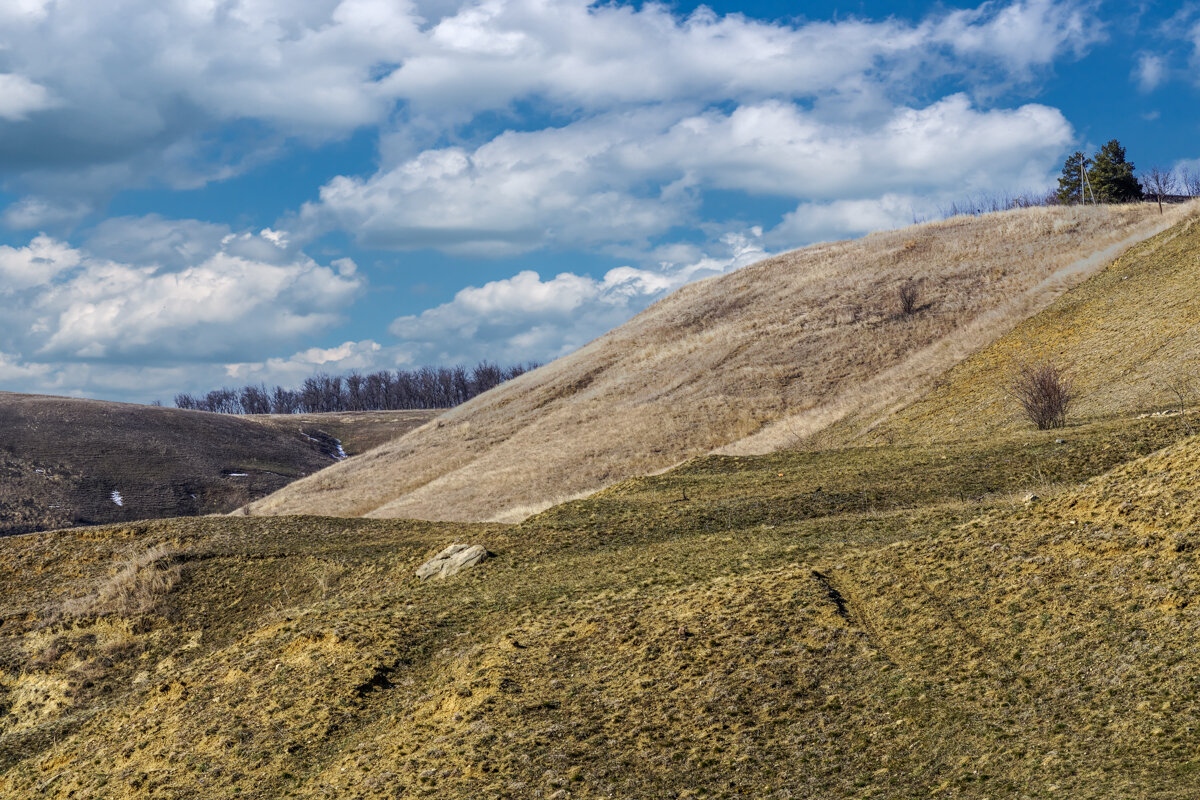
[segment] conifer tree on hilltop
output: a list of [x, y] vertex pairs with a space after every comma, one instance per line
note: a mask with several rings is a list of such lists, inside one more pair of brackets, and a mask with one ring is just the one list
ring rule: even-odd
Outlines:
[[1063, 167], [1056, 196], [1061, 203], [1076, 203], [1097, 202], [1108, 203], [1133, 201], [1143, 199], [1142, 187], [1134, 174], [1134, 165], [1126, 159], [1126, 149], [1114, 138], [1101, 147], [1091, 159], [1078, 150], [1068, 157]]
[[1058, 181], [1059, 187], [1056, 193], [1059, 203], [1070, 204], [1085, 202], [1087, 198], [1082, 188], [1084, 171], [1092, 165], [1092, 160], [1088, 158], [1080, 151], [1075, 151], [1064, 163], [1062, 174]]
[[1101, 202], [1126, 202], [1142, 199], [1142, 190], [1137, 179], [1134, 175], [1134, 165], [1126, 159], [1125, 148], [1114, 138], [1101, 147], [1094, 157], [1092, 166], [1088, 171], [1088, 178], [1097, 200]]

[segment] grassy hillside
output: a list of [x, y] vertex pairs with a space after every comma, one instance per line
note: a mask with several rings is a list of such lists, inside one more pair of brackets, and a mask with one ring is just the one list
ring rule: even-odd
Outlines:
[[[310, 513], [349, 516], [516, 521], [553, 503], [722, 448], [731, 453], [766, 452], [795, 444], [845, 417], [882, 412], [928, 389], [941, 372], [1051, 302], [1061, 291], [1095, 271], [1131, 242], [1144, 239], [1193, 210], [1173, 207], [1165, 217], [1149, 205], [1115, 207], [1039, 208], [939, 222], [796, 251], [722, 277], [687, 286], [619, 328], [574, 353], [453, 409], [432, 424], [248, 506], [252, 514]], [[898, 291], [912, 281], [920, 288], [914, 314], [900, 314]]]
[[[592, 498], [567, 503], [518, 525], [288, 517], [173, 520], [8, 538], [0, 549], [0, 797], [515, 797], [1183, 797], [1200, 793], [1200, 703], [1194, 682], [1198, 617], [1192, 604], [1200, 440], [1184, 438], [1178, 419], [1161, 418], [1080, 425], [1063, 444], [1055, 433], [1020, 432], [988, 442], [703, 459], [662, 475], [625, 481]], [[453, 540], [485, 544], [493, 556], [472, 571], [443, 581], [416, 582], [415, 566]], [[1019, 499], [1030, 488], [1048, 499], [1026, 506]], [[1113, 468], [1079, 488], [1061, 488]]]
[[435, 418], [442, 413], [444, 409], [421, 409], [415, 410], [335, 412], [286, 415], [257, 415], [245, 417], [252, 421], [271, 424], [287, 431], [299, 430], [331, 436], [339, 440], [345, 453], [352, 456], [360, 454], [403, 435]]
[[929, 394], [879, 426], [869, 440], [894, 439], [924, 441], [988, 435], [1029, 425], [1005, 391], [1013, 371], [1021, 364], [1048, 358], [1070, 368], [1079, 397], [1073, 411], [1077, 417], [1092, 418], [1179, 408], [1181, 397], [1187, 407], [1196, 404], [1200, 390], [1200, 220], [1193, 216], [1181, 224], [1133, 248], [1098, 275], [1057, 299], [1051, 306], [950, 371]]
[[0, 393], [0, 535], [82, 524], [226, 512], [335, 462], [336, 443], [331, 437], [344, 432], [348, 447], [366, 446], [423, 423], [430, 415], [425, 412], [390, 412], [388, 418], [353, 422], [345, 419], [275, 418], [243, 418], [164, 408], [43, 396]]

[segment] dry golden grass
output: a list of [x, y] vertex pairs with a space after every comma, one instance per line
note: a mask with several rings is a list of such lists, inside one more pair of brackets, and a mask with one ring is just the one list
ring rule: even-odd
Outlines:
[[[1043, 312], [1029, 318], [1000, 339], [950, 370], [929, 393], [857, 441], [927, 441], [986, 436], [1031, 425], [1007, 390], [1013, 373], [1023, 364], [1049, 361], [1067, 368], [1078, 398], [1072, 405], [1068, 420], [1153, 412], [1196, 405], [1200, 388], [1200, 219], [1193, 211], [1183, 222], [1131, 249], [1100, 273], [1058, 299]], [[854, 430], [842, 429], [842, 441], [855, 440]]]
[[130, 617], [150, 613], [159, 609], [166, 597], [179, 581], [181, 575], [180, 554], [175, 548], [165, 544], [158, 544], [130, 556], [121, 563], [114, 574], [106, 580], [92, 593], [65, 601], [62, 606], [63, 615], [69, 617], [99, 617], [112, 615]]
[[[733, 453], [765, 452], [802, 443], [839, 420], [883, 413], [925, 391], [945, 369], [1004, 333], [1117, 255], [1123, 247], [1154, 234], [1192, 210], [1174, 208], [1164, 217], [1148, 205], [1108, 207], [1038, 208], [944, 221], [796, 251], [726, 275], [685, 287], [624, 325], [566, 357], [489, 392], [405, 436], [248, 506], [251, 514], [311, 513], [352, 516], [514, 521], [566, 497], [588, 493], [629, 476], [659, 471], [688, 458], [717, 450]], [[916, 280], [923, 306], [910, 316], [900, 313], [899, 289]]]
[[445, 409], [413, 409], [409, 410], [335, 412], [282, 415], [251, 415], [244, 418], [249, 421], [268, 424], [286, 431], [303, 431], [309, 434], [323, 434], [338, 439], [347, 455], [357, 455], [399, 437], [437, 417]]
[[[0, 793], [5, 798], [442, 798], [884, 798], [1123, 797], [1163, 800], [1200, 796], [1200, 611], [1197, 607], [1200, 438], [1179, 441], [1178, 418], [1091, 423], [1060, 445], [1054, 432], [1019, 431], [988, 441], [701, 459], [657, 477], [630, 479], [595, 497], [557, 507], [518, 526], [300, 517], [183, 519], [7, 538], [0, 542]], [[103, 584], [120, 554], [156, 542], [190, 553], [166, 615], [45, 620], [38, 612], [63, 594]], [[412, 570], [451, 540], [483, 543], [496, 557], [445, 582], [421, 583]], [[1013, 506], [1005, 495], [1031, 480], [1074, 481], [1116, 468], [1033, 507]], [[1137, 462], [1124, 459], [1177, 442]]]

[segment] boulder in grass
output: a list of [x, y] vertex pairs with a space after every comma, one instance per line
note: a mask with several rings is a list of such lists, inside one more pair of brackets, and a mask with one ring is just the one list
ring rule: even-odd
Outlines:
[[488, 554], [486, 548], [480, 545], [472, 545], [461, 543], [456, 543], [447, 547], [417, 569], [416, 576], [423, 581], [433, 577], [448, 577], [485, 560]]

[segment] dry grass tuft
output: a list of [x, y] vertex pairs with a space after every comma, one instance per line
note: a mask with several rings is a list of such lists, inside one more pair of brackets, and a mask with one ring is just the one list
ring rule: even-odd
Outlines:
[[62, 615], [69, 617], [102, 617], [109, 616], [132, 617], [159, 611], [164, 601], [181, 577], [180, 551], [166, 544], [159, 544], [131, 556], [120, 565], [116, 573], [89, 595], [67, 601], [63, 604]]
[[[999, 337], [1135, 244], [1194, 211], [1176, 206], [1163, 218], [1150, 205], [1035, 208], [932, 223], [849, 241], [816, 245], [764, 261], [727, 275], [688, 285], [615, 330], [566, 357], [482, 395], [409, 434], [248, 505], [251, 514], [310, 514], [454, 520], [513, 520], [558, 498], [597, 490], [629, 476], [656, 472], [692, 457], [715, 451], [744, 455], [818, 443], [821, 432], [847, 418], [865, 425], [928, 391], [946, 369]], [[897, 314], [896, 297], [913, 280], [920, 284], [919, 313]]]

